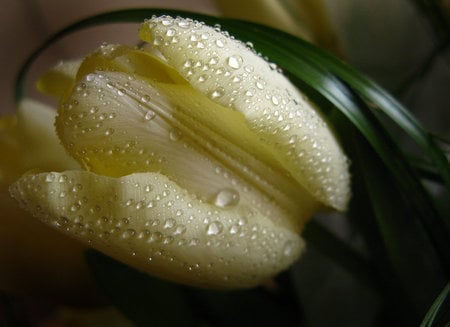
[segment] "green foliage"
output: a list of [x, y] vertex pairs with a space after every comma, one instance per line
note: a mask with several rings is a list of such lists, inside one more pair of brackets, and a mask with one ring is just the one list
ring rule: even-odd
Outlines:
[[[344, 268], [365, 286], [375, 291], [381, 299], [385, 323], [397, 326], [419, 325], [425, 315], [422, 326], [443, 326], [442, 312], [448, 304], [450, 266], [450, 218], [438, 213], [434, 207], [433, 199], [423, 184], [423, 177], [433, 176], [435, 181], [450, 191], [450, 164], [435, 139], [399, 102], [371, 80], [333, 56], [291, 35], [257, 24], [165, 9], [136, 9], [111, 12], [86, 19], [68, 27], [53, 36], [35, 52], [24, 66], [17, 83], [16, 99], [23, 97], [23, 84], [30, 66], [43, 49], [69, 33], [95, 25], [122, 22], [141, 22], [150, 16], [164, 14], [187, 17], [203, 21], [211, 25], [220, 24], [221, 28], [245, 42], [252, 42], [255, 50], [279, 65], [298, 87], [316, 101], [333, 123], [352, 162], [353, 190], [354, 196], [346, 217], [353, 231], [362, 237], [367, 252], [358, 251], [316, 221], [309, 224], [304, 233], [306, 240], [336, 264]], [[274, 293], [263, 288], [247, 291], [224, 293], [195, 290], [152, 279], [99, 254], [89, 253], [88, 260], [106, 294], [138, 325], [181, 325], [192, 326], [207, 323], [213, 326], [254, 324], [263, 325], [280, 324], [285, 326], [301, 320], [299, 300], [306, 301], [298, 298], [288, 278], [278, 283], [279, 289]], [[387, 124], [396, 124], [405, 137], [415, 141], [422, 151], [420, 161], [425, 169], [416, 170], [416, 161], [404, 154]]]

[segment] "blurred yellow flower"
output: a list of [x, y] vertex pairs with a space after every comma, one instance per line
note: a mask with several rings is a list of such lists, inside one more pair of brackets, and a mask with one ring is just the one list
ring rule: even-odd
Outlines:
[[304, 246], [299, 233], [313, 213], [323, 207], [345, 210], [349, 195], [348, 163], [330, 128], [311, 102], [280, 73], [275, 65], [267, 62], [248, 47], [220, 30], [192, 20], [163, 16], [150, 19], [142, 24], [139, 37], [147, 43], [141, 50], [120, 45], [104, 45], [82, 61], [63, 64], [48, 72], [39, 83], [40, 90], [60, 97], [60, 104], [55, 125], [60, 141], [67, 151], [83, 168], [63, 171], [29, 172], [12, 185], [11, 193], [25, 208], [46, 223], [117, 259], [162, 278], [196, 286], [229, 289], [255, 286], [265, 279], [285, 269], [298, 258]]
[[51, 170], [79, 169], [79, 164], [66, 154], [55, 133], [53, 125], [56, 113], [53, 109], [28, 100], [20, 104], [16, 115], [0, 118], [0, 207], [1, 217], [0, 240], [0, 289], [4, 291], [54, 300], [68, 304], [93, 304], [99, 300], [94, 281], [84, 260], [83, 253], [85, 247], [79, 242], [69, 238], [43, 224], [28, 213], [20, 209], [16, 201], [11, 199], [8, 189], [9, 185], [16, 180], [24, 173], [34, 167]]

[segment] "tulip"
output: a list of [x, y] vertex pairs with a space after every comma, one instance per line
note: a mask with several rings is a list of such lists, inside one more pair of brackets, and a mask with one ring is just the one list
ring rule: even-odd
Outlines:
[[163, 16], [150, 19], [141, 25], [139, 36], [147, 44], [138, 49], [122, 45], [104, 45], [81, 61], [62, 64], [45, 75], [38, 84], [41, 90], [59, 97], [60, 103], [55, 124], [57, 134], [66, 151], [84, 168], [64, 171], [31, 171], [14, 183], [9, 191], [22, 207], [47, 224], [120, 261], [164, 279], [206, 288], [229, 289], [252, 287], [287, 268], [299, 257], [304, 247], [301, 231], [314, 212], [323, 209], [345, 210], [349, 197], [349, 177], [347, 160], [331, 128], [315, 106], [283, 76], [275, 65], [267, 62], [250, 47], [216, 28], [193, 20]]

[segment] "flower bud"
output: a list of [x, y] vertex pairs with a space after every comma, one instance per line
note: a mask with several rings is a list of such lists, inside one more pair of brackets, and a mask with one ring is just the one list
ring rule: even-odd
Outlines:
[[[56, 120], [57, 134], [69, 154], [81, 164], [84, 170], [27, 174], [11, 187], [11, 194], [39, 219], [113, 257], [159, 277], [197, 286], [224, 289], [251, 287], [286, 268], [299, 257], [304, 245], [299, 233], [311, 215], [322, 207], [344, 210], [349, 197], [349, 178], [347, 160], [331, 130], [314, 105], [281, 74], [275, 65], [268, 63], [250, 48], [221, 31], [192, 20], [163, 16], [150, 19], [142, 24], [139, 35], [147, 44], [142, 50], [120, 45], [105, 45], [75, 66], [78, 70], [58, 68], [63, 77], [53, 73], [47, 74], [40, 83], [42, 89], [59, 96], [61, 101]], [[62, 82], [67, 88], [56, 88], [53, 83]]]

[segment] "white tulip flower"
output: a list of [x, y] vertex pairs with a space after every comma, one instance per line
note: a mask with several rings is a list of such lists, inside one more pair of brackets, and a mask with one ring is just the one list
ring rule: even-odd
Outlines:
[[56, 128], [61, 144], [84, 169], [58, 172], [29, 172], [11, 186], [11, 193], [24, 207], [42, 221], [106, 254], [137, 268], [162, 278], [200, 287], [227, 289], [252, 287], [287, 268], [299, 257], [305, 245], [299, 233], [315, 211], [326, 207], [344, 211], [349, 198], [349, 177], [347, 160], [330, 127], [313, 104], [276, 68], [243, 43], [216, 28], [188, 19], [163, 16], [150, 19], [142, 24], [139, 35], [146, 44], [141, 50], [121, 45], [105, 45], [79, 62], [71, 62], [55, 68], [42, 79], [41, 88], [60, 97]]

